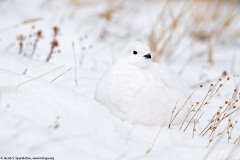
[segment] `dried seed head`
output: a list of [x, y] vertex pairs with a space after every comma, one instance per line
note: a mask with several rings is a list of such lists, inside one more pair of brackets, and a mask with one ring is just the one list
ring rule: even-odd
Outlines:
[[237, 106], [233, 106], [234, 110], [236, 107]]
[[225, 101], [225, 104], [228, 104], [228, 101]]
[[232, 122], [229, 126], [229, 127], [233, 127]]
[[227, 80], [230, 80], [230, 77], [228, 77]]
[[196, 102], [197, 106], [199, 103], [200, 102]]
[[210, 84], [210, 86], [213, 86], [213, 84]]
[[203, 86], [204, 85], [200, 85], [201, 89]]
[[54, 40], [54, 42], [53, 40], [51, 44], [53, 47], [57, 47], [58, 45], [58, 41]]
[[234, 92], [237, 92], [237, 89], [234, 89]]
[[60, 125], [59, 124], [55, 124], [54, 127], [54, 129], [56, 129], [60, 127]]
[[223, 84], [219, 84], [219, 87], [222, 87]]
[[219, 119], [221, 118], [217, 118], [217, 121], [221, 120]]
[[42, 36], [42, 31], [39, 31], [36, 33], [37, 37], [41, 38]]
[[221, 114], [219, 113], [221, 112], [217, 112], [217, 115]]
[[56, 35], [59, 31], [59, 28], [56, 26], [52, 28], [54, 29], [53, 30]]
[[223, 77], [227, 76], [227, 72], [225, 70], [222, 74], [222, 78]]
[[221, 77], [220, 79], [219, 77], [219, 81], [222, 81]]
[[20, 34], [17, 38], [17, 40], [21, 41], [26, 40], [24, 39], [26, 38], [21, 35]]
[[238, 100], [235, 100], [235, 102], [238, 102]]
[[222, 106], [218, 107], [221, 109], [222, 109]]

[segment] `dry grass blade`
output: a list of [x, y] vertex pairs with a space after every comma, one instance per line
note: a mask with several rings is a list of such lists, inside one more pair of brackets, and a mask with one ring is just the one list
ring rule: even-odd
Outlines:
[[18, 27], [22, 25], [33, 23], [38, 22], [36, 21], [40, 21], [43, 19], [41, 18], [30, 18], [32, 19], [27, 19], [18, 24], [13, 25], [2, 29], [0, 29], [0, 33], [6, 31], [6, 30]]
[[213, 49], [212, 38], [210, 35], [208, 38], [208, 62], [211, 64], [213, 64]]
[[234, 144], [240, 144], [240, 134], [238, 137], [234, 142]]
[[51, 83], [52, 83], [59, 78], [72, 69], [73, 68], [69, 68], [69, 69], [65, 71], [61, 74], [52, 80]]
[[175, 112], [178, 101], [177, 101], [172, 111], [172, 112], [169, 123], [168, 128], [170, 128], [172, 123], [174, 119], [175, 116], [176, 118], [177, 114], [174, 116], [173, 116]]
[[154, 139], [154, 140], [151, 146], [146, 152], [146, 154], [149, 154], [151, 151], [153, 147], [156, 142], [159, 135], [166, 123], [166, 120], [161, 126], [161, 127], [158, 132]]
[[36, 22], [42, 20], [42, 18], [31, 18], [33, 19], [28, 19], [23, 21], [22, 24], [27, 24]]
[[40, 78], [44, 76], [57, 70], [63, 67], [64, 66], [60, 66], [60, 67], [54, 69], [50, 71], [40, 75], [31, 79], [21, 83], [18, 85], [17, 86], [15, 89], [16, 90], [25, 84]]

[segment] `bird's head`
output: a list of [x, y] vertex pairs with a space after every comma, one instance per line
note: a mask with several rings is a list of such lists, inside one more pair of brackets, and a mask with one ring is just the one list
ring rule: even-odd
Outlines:
[[138, 42], [133, 42], [127, 45], [124, 50], [124, 60], [128, 63], [136, 66], [141, 68], [145, 68], [149, 67], [151, 63], [151, 59], [150, 50], [149, 46], [143, 43], [144, 42], [136, 41]]

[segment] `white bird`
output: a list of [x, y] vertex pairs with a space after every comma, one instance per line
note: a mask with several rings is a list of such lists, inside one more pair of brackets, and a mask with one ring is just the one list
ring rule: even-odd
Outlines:
[[[185, 102], [188, 96], [188, 89], [185, 84], [181, 80], [179, 75], [164, 65], [152, 62], [151, 60], [150, 49], [147, 45], [138, 41], [137, 42], [133, 42], [126, 46], [123, 54], [119, 59], [100, 79], [96, 86], [94, 97], [98, 101], [110, 109], [113, 114], [123, 120], [127, 120], [134, 124], [155, 125], [163, 124], [169, 121], [176, 102], [181, 103]], [[173, 124], [178, 124], [182, 122], [183, 118], [184, 109], [178, 116]]]

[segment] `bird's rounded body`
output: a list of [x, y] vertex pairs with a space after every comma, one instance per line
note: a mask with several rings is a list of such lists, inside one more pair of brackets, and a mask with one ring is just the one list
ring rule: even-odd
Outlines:
[[131, 122], [135, 124], [156, 125], [162, 124], [170, 119], [173, 108], [177, 101], [181, 101], [186, 100], [187, 94], [187, 87], [183, 84], [179, 78], [179, 76], [170, 69], [164, 65], [159, 64], [151, 62], [147, 67], [140, 67], [127, 62], [125, 59], [120, 59], [105, 73], [99, 81], [96, 87], [95, 92], [95, 99], [104, 105], [108, 107], [113, 114], [120, 118]]

